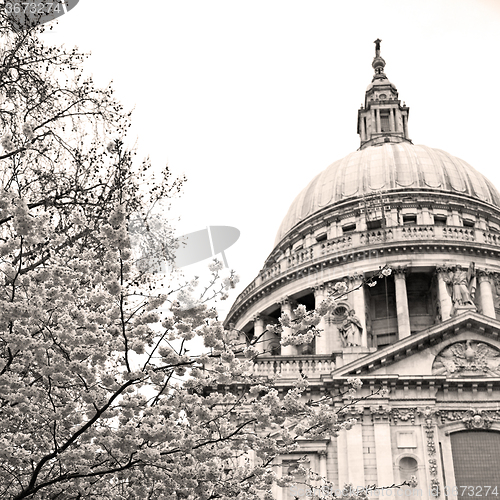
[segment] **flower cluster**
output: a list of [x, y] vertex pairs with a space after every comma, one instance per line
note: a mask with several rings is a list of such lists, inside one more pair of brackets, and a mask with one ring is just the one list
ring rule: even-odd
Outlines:
[[8, 133], [7, 133], [2, 137], [1, 142], [1, 144], [3, 148], [7, 151], [11, 151], [15, 149], [15, 147], [12, 134]]

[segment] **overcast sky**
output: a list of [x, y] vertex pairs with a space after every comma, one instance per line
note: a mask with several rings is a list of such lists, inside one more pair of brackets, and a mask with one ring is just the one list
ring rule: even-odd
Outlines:
[[[142, 1], [120, 0], [83, 0], [61, 20], [48, 40], [93, 53], [86, 66], [100, 85], [113, 80], [118, 99], [128, 108], [135, 108], [131, 138], [138, 141], [139, 157], [149, 155], [158, 169], [167, 163], [175, 174], [185, 173], [188, 179], [182, 198], [174, 202], [173, 213], [183, 218], [177, 225], [179, 235], [211, 225], [231, 225], [242, 231], [239, 241], [225, 253], [229, 263], [242, 276], [237, 294], [256, 276], [273, 247], [276, 232], [293, 199], [315, 175], [360, 146], [356, 130], [357, 111], [371, 80], [375, 38], [382, 39], [381, 54], [387, 63], [385, 73], [398, 89], [400, 98], [410, 107], [409, 131], [414, 143], [440, 148], [468, 162], [500, 187], [499, 151], [500, 119], [500, 2], [496, 0], [385, 0], [373, 1], [214, 0]], [[188, 276], [198, 273], [198, 265], [184, 268]]]

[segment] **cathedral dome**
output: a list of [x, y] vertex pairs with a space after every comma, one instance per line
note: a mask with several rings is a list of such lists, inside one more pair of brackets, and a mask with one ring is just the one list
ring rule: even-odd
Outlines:
[[304, 190], [295, 198], [279, 228], [275, 242], [276, 246], [290, 230], [313, 214], [345, 201], [381, 193], [388, 194], [403, 191], [408, 195], [412, 191], [436, 192], [459, 195], [500, 207], [500, 194], [490, 181], [464, 161], [441, 150], [421, 145], [414, 145], [409, 142], [387, 143], [358, 150], [335, 162], [314, 178]]

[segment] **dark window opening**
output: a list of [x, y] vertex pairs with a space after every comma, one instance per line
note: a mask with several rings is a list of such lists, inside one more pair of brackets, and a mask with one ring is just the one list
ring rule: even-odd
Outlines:
[[356, 230], [356, 224], [354, 223], [355, 224], [350, 224], [345, 226], [342, 228], [343, 232], [344, 233], [351, 232]]
[[245, 332], [245, 338], [247, 346], [252, 344], [251, 343], [254, 341], [254, 336], [255, 336], [254, 332], [254, 328], [250, 328], [252, 329], [247, 332]]
[[367, 228], [370, 230], [374, 229], [378, 229], [382, 227], [382, 219], [377, 220], [367, 221]]
[[375, 307], [375, 319], [381, 319], [395, 317], [397, 316], [395, 295], [391, 293], [387, 294], [388, 295], [382, 294], [374, 297], [373, 299]]
[[447, 217], [445, 216], [441, 216], [435, 215], [434, 218], [434, 224], [440, 226], [445, 226], [447, 222]]
[[432, 277], [430, 273], [413, 273], [406, 277], [406, 284], [408, 300], [409, 312], [410, 316], [414, 316], [431, 314], [431, 306], [430, 302]]
[[417, 219], [416, 215], [403, 215], [403, 224], [416, 224], [417, 220]]
[[387, 113], [381, 113], [380, 116], [381, 132], [390, 132], [390, 125], [389, 114]]
[[472, 227], [472, 229], [475, 225], [475, 222], [471, 220], [463, 219], [463, 226], [466, 227]]
[[327, 238], [327, 234], [325, 233], [323, 233], [317, 236], [316, 237], [316, 241], [318, 242], [325, 241]]
[[274, 342], [269, 345], [270, 350], [270, 354], [273, 356], [277, 356], [281, 355], [281, 344], [278, 342]]

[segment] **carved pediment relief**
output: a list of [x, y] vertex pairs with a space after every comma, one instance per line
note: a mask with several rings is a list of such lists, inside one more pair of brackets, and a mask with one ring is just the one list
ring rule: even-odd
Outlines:
[[479, 341], [467, 340], [468, 341], [457, 342], [448, 346], [437, 355], [432, 366], [432, 375], [446, 375], [454, 377], [500, 376], [500, 351], [496, 348], [488, 344]]

